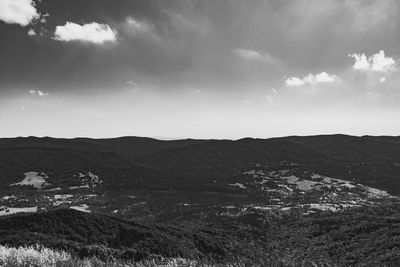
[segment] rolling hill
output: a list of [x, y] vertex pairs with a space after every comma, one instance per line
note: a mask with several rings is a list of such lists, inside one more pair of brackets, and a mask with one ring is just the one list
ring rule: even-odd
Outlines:
[[67, 251], [79, 258], [95, 256], [105, 261], [111, 258], [138, 260], [160, 257], [173, 259], [179, 257], [206, 263], [239, 263], [243, 265], [284, 266], [301, 262], [306, 265], [344, 266], [357, 264], [395, 266], [399, 263], [398, 236], [400, 181], [400, 138], [394, 137], [329, 135], [300, 137], [296, 136], [269, 139], [211, 140], [188, 140], [163, 141], [149, 138], [125, 137], [110, 139], [97, 139], [79, 138], [73, 139], [39, 138], [34, 137], [0, 139], [0, 245], [25, 246], [37, 243], [54, 249]]
[[[204, 210], [225, 209], [229, 207], [241, 208], [258, 207], [267, 209], [276, 207], [288, 209], [295, 206], [309, 204], [313, 207], [339, 206], [343, 207], [384, 200], [393, 201], [400, 192], [400, 139], [396, 137], [386, 137], [332, 135], [328, 136], [288, 137], [267, 139], [213, 140], [186, 140], [166, 141], [137, 137], [125, 137], [110, 139], [90, 139], [86, 138], [66, 139], [26, 137], [0, 139], [0, 204], [4, 214], [28, 208], [47, 209], [73, 207], [108, 214], [116, 214], [123, 218], [151, 217], [155, 220], [168, 217], [165, 211], [182, 216], [193, 214], [200, 217]], [[42, 181], [39, 187], [32, 185]]]

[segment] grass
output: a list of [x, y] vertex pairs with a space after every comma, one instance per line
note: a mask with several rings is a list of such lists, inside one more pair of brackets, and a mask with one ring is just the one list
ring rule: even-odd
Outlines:
[[[51, 249], [40, 245], [20, 247], [17, 248], [0, 245], [0, 266], [3, 267], [234, 267], [257, 266], [269, 266], [274, 267], [291, 266], [304, 266], [304, 264], [299, 264], [292, 261], [271, 261], [262, 265], [249, 263], [249, 262], [239, 260], [235, 263], [222, 263], [218, 264], [205, 261], [198, 261], [181, 258], [165, 258], [149, 259], [138, 262], [130, 261], [124, 261], [120, 259], [116, 259], [105, 262], [95, 257], [80, 259], [65, 251]], [[326, 266], [328, 267], [333, 266], [327, 263], [320, 266]], [[319, 266], [315, 264], [311, 266]]]
[[50, 249], [38, 246], [24, 247], [16, 248], [12, 248], [5, 246], [0, 246], [0, 266], [41, 266], [45, 267], [56, 266], [68, 266], [64, 265], [73, 260], [72, 256], [68, 253], [61, 251], [57, 251]]
[[155, 266], [170, 267], [185, 267], [200, 266], [196, 261], [179, 258], [145, 260], [140, 262], [126, 262], [119, 260], [104, 262], [94, 257], [82, 259], [79, 259], [67, 252], [50, 249], [39, 245], [34, 246], [13, 248], [14, 247], [0, 246], [0, 266], [5, 267], [151, 267]]

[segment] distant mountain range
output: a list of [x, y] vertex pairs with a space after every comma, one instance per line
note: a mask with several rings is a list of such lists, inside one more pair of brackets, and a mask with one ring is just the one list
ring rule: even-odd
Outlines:
[[[197, 140], [191, 139], [167, 141], [138, 137], [125, 137], [110, 139], [92, 139], [86, 138], [66, 139], [26, 137], [0, 139], [0, 198], [4, 213], [19, 212], [14, 208], [32, 208], [45, 209], [61, 207], [74, 207], [126, 217], [151, 215], [165, 220], [165, 210], [180, 213], [194, 210], [200, 206], [204, 208], [242, 206], [271, 208], [273, 204], [279, 204], [281, 208], [288, 208], [294, 205], [314, 204], [319, 208], [322, 204], [347, 206], [351, 202], [368, 201], [374, 191], [377, 198], [400, 195], [400, 137], [372, 136], [323, 135], [302, 137], [295, 136], [279, 138], [263, 139], [246, 138], [238, 140]], [[321, 201], [325, 197], [332, 202]]]
[[[171, 141], [163, 141], [149, 138], [135, 137], [125, 137], [110, 139], [97, 139], [81, 138], [73, 139], [39, 138], [34, 137], [20, 138], [8, 138], [0, 139], [0, 176], [3, 182], [17, 182], [22, 173], [29, 171], [43, 171], [52, 173], [56, 178], [73, 171], [89, 169], [96, 172], [107, 180], [108, 172], [132, 174], [142, 171], [153, 178], [165, 177], [163, 183], [175, 186], [174, 182], [168, 179], [180, 180], [180, 187], [187, 183], [192, 186], [192, 179], [200, 181], [202, 185], [215, 178], [229, 179], [229, 176], [251, 164], [274, 164], [284, 161], [292, 162], [313, 170], [317, 170], [323, 174], [348, 179], [356, 179], [366, 184], [386, 190], [393, 194], [400, 194], [400, 180], [398, 176], [400, 168], [400, 137], [380, 137], [368, 136], [358, 137], [342, 135], [323, 135], [325, 136], [289, 137], [266, 139], [258, 139], [246, 138], [235, 141], [227, 140], [195, 140], [191, 139]], [[157, 186], [148, 183], [144, 180], [146, 186]]]

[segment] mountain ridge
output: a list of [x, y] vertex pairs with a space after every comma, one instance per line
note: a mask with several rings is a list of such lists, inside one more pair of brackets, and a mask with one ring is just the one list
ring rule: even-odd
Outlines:
[[[51, 209], [59, 207], [71, 206], [110, 214], [115, 212], [122, 217], [141, 216], [154, 216], [154, 220], [165, 216], [165, 210], [177, 210], [176, 214], [195, 211], [198, 216], [202, 209], [213, 209], [217, 207], [248, 207], [273, 208], [275, 201], [279, 208], [288, 209], [293, 206], [311, 204], [311, 208], [335, 209], [339, 206], [348, 207], [353, 202], [368, 202], [371, 197], [378, 198], [388, 195], [400, 196], [400, 143], [397, 137], [358, 137], [343, 135], [300, 136], [293, 136], [267, 139], [247, 138], [236, 140], [199, 140], [191, 139], [168, 141], [137, 137], [124, 137], [113, 139], [90, 139], [86, 138], [66, 139], [32, 137], [0, 139], [0, 199], [0, 205], [6, 206], [4, 213], [26, 208]], [[328, 197], [330, 202], [323, 200]]]

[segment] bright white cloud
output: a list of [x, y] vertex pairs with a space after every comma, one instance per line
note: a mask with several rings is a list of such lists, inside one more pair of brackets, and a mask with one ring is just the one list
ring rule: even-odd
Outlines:
[[355, 54], [349, 54], [349, 57], [353, 57], [355, 61], [353, 67], [354, 69], [359, 70], [366, 70], [370, 68], [370, 64], [365, 54], [357, 54], [353, 53]]
[[389, 57], [385, 57], [385, 55], [383, 50], [382, 49], [379, 53], [372, 56], [372, 61], [371, 59], [372, 64], [371, 69], [375, 71], [391, 71], [395, 70], [395, 61], [394, 59]]
[[112, 29], [109, 25], [103, 24], [99, 24], [94, 22], [87, 24], [81, 25], [71, 22], [66, 22], [65, 26], [57, 26], [56, 28], [55, 35], [54, 39], [61, 41], [74, 41], [91, 42], [97, 44], [101, 44], [108, 41], [112, 42], [116, 41], [117, 34], [116, 30]]
[[364, 54], [359, 54], [353, 53], [348, 56], [354, 58], [355, 62], [354, 61], [353, 69], [358, 70], [367, 70], [379, 72], [387, 72], [396, 70], [396, 63], [394, 59], [390, 57], [386, 57], [384, 52], [382, 49], [380, 52], [368, 57]]
[[312, 84], [312, 85], [320, 83], [330, 83], [335, 82], [340, 80], [340, 78], [339, 77], [335, 75], [331, 75], [325, 72], [321, 72], [321, 73], [315, 75], [310, 73], [306, 76], [302, 78], [295, 77], [291, 77], [286, 80], [285, 83], [288, 86], [299, 86], [307, 84]]
[[35, 7], [34, 1], [30, 0], [0, 0], [0, 20], [6, 23], [11, 24], [18, 24], [22, 26], [26, 26], [34, 20], [39, 18], [39, 14]]
[[288, 86], [299, 86], [304, 84], [305, 83], [304, 80], [297, 77], [291, 77], [287, 79], [285, 83]]

